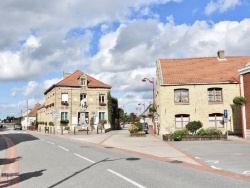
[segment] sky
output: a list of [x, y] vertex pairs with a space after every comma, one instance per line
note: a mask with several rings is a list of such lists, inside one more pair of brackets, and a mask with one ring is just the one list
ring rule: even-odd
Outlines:
[[44, 91], [62, 79], [63, 72], [72, 72], [79, 70], [111, 86], [111, 95], [118, 99], [120, 107], [128, 113], [133, 112], [139, 114], [152, 102], [152, 84], [148, 81], [142, 82], [142, 78], [155, 79], [156, 71], [156, 60], [164, 58], [181, 58], [215, 56], [218, 50], [225, 50], [225, 56], [231, 56], [250, 55], [250, 0], [244, 0], [119, 0], [42, 0], [0, 0], [0, 7], [0, 94], [0, 119], [10, 116], [21, 117], [21, 112], [29, 108], [38, 103], [42, 104], [45, 100]]

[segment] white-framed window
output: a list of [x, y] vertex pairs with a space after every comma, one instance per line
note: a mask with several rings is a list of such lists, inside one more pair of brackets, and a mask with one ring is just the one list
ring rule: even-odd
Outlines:
[[191, 119], [188, 117], [191, 117], [187, 114], [177, 114], [179, 115], [175, 115], [175, 127], [178, 128], [185, 128], [188, 123], [189, 123], [189, 119]]
[[175, 103], [188, 103], [189, 101], [189, 90], [187, 89], [175, 89], [174, 92], [174, 97]]
[[86, 79], [85, 77], [81, 77], [80, 80], [80, 85], [82, 86], [86, 86], [86, 82], [87, 84]]
[[68, 93], [62, 93], [61, 96], [61, 101], [65, 101], [68, 102]]
[[221, 102], [223, 101], [222, 94], [222, 88], [209, 88], [208, 91], [208, 101], [211, 102]]
[[105, 119], [105, 112], [99, 112], [99, 121], [101, 119]]
[[68, 112], [61, 112], [61, 120], [68, 120]]
[[223, 114], [219, 113], [215, 113], [213, 114], [209, 114], [209, 124], [211, 128], [222, 128], [224, 127], [223, 118]]
[[103, 94], [99, 94], [99, 103], [104, 103], [105, 101], [105, 95]]

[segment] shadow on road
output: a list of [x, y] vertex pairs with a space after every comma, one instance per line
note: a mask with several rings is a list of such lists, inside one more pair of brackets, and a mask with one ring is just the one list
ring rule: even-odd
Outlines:
[[[31, 178], [42, 176], [44, 171], [47, 171], [44, 169], [42, 170], [27, 173], [19, 174], [21, 175], [7, 173], [3, 174], [0, 175], [3, 177], [7, 177], [7, 180], [5, 181], [0, 182], [0, 188], [9, 187], [11, 187], [20, 182], [25, 181]], [[12, 178], [13, 176], [17, 176], [13, 178]]]

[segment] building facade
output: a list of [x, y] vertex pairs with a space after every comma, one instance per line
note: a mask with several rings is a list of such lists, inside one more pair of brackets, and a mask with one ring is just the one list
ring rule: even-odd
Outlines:
[[[240, 77], [238, 71], [239, 68], [244, 66], [250, 60], [250, 56], [225, 57], [224, 51], [219, 51], [216, 57], [189, 58], [179, 59], [161, 59], [157, 60], [156, 85], [156, 105], [158, 116], [158, 121], [160, 128], [160, 134], [172, 133], [176, 130], [185, 128], [186, 124], [191, 121], [201, 121], [203, 124], [203, 128], [215, 128], [220, 130], [225, 133], [227, 131], [231, 134], [242, 135], [242, 116], [240, 108], [232, 103], [235, 96], [241, 96], [240, 87]], [[224, 122], [223, 115], [225, 109], [228, 110], [228, 123]]]
[[47, 126], [54, 126], [56, 130], [61, 129], [62, 126], [66, 126], [72, 129], [76, 126], [95, 128], [101, 120], [106, 122], [105, 128], [110, 128], [110, 124], [108, 122], [108, 116], [107, 97], [109, 90], [110, 92], [111, 87], [104, 83], [78, 70], [73, 73], [64, 73], [64, 79], [57, 83], [53, 85], [44, 92], [45, 97], [45, 101], [42, 107], [38, 111], [37, 117], [39, 126], [43, 128]]
[[250, 139], [250, 62], [248, 62], [245, 66], [240, 69], [239, 69], [241, 84], [241, 95], [246, 98], [246, 103], [243, 107], [242, 105], [242, 114], [243, 132], [243, 137], [249, 139]]

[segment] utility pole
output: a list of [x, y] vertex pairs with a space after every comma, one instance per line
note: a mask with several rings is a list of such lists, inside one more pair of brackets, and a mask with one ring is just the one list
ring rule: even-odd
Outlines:
[[27, 126], [26, 129], [28, 126], [28, 99], [27, 102]]

